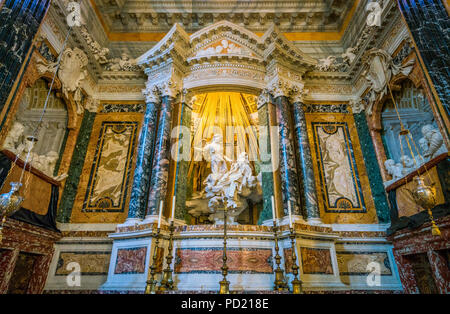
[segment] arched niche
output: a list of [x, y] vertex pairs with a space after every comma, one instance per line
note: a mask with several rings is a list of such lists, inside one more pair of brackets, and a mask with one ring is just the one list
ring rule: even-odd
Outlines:
[[[393, 178], [388, 174], [384, 164], [387, 159], [393, 159], [397, 165], [408, 166], [400, 159], [403, 154], [410, 158], [411, 171], [436, 156], [438, 152], [431, 157], [427, 158], [423, 157], [426, 148], [422, 147], [424, 135], [421, 129], [426, 125], [430, 126], [439, 133], [439, 128], [430, 98], [430, 96], [424, 85], [424, 80], [420, 78], [420, 74], [416, 73], [420, 70], [416, 64], [414, 70], [407, 76], [400, 74], [393, 77], [389, 84], [398, 107], [399, 114], [404, 125], [410, 132], [413, 140], [410, 140], [410, 145], [414, 156], [412, 156], [411, 151], [408, 146], [405, 136], [401, 136], [402, 142], [402, 146], [400, 146], [399, 134], [400, 130], [400, 123], [391, 97], [389, 92], [374, 104], [372, 115], [369, 120], [371, 131], [382, 176], [384, 181], [389, 181]], [[439, 152], [447, 151], [444, 143]], [[416, 163], [412, 165], [414, 158], [416, 159]], [[409, 170], [402, 170], [407, 174]]]
[[16, 154], [22, 159], [26, 159], [26, 152], [24, 148], [27, 136], [34, 135], [39, 139], [35, 144], [32, 155], [30, 155], [32, 166], [51, 177], [55, 174], [55, 166], [62, 156], [69, 131], [69, 122], [71, 118], [74, 119], [73, 114], [67, 104], [68, 100], [63, 97], [60, 91], [61, 85], [59, 81], [55, 79], [52, 90], [49, 95], [45, 114], [42, 114], [49, 90], [53, 77], [46, 73], [41, 74], [43, 75], [35, 76], [31, 81], [29, 76], [25, 81], [23, 89], [10, 119], [9, 128], [2, 146], [6, 149]]
[[[425, 125], [431, 125], [437, 129], [437, 125], [430, 105], [423, 89], [416, 87], [410, 79], [405, 79], [399, 82], [399, 91], [392, 91], [397, 104], [399, 114], [404, 125], [410, 132], [419, 152], [415, 151], [416, 147], [412, 147], [414, 155], [424, 155], [427, 151], [422, 147], [420, 147], [420, 139], [423, 138], [422, 129]], [[387, 98], [383, 105], [381, 112], [382, 139], [386, 152], [386, 158], [399, 161], [403, 153], [412, 158], [410, 151], [404, 139], [402, 142], [402, 146], [400, 146], [398, 135], [401, 129], [400, 123], [393, 102], [391, 98]]]
[[26, 88], [21, 100], [16, 114], [15, 121], [22, 123], [25, 127], [24, 134], [32, 134], [37, 127], [42, 116], [42, 124], [37, 133], [38, 142], [35, 144], [34, 151], [36, 154], [45, 155], [52, 151], [59, 154], [61, 150], [68, 123], [68, 113], [65, 102], [57, 91], [53, 90], [49, 96], [46, 111], [44, 115], [42, 114], [49, 89], [48, 83], [45, 79], [41, 78], [35, 81], [33, 86]]

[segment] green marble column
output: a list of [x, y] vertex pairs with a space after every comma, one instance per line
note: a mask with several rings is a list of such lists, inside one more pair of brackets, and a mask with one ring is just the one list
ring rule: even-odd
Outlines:
[[[259, 149], [261, 154], [260, 157], [259, 167], [261, 170], [263, 199], [263, 207], [259, 217], [258, 224], [262, 224], [263, 221], [272, 219], [272, 215], [271, 198], [274, 193], [273, 171], [264, 171], [267, 170], [272, 169], [272, 161], [270, 157], [271, 155], [270, 121], [269, 119], [268, 98], [263, 95], [259, 98], [258, 107], [258, 117], [260, 129], [259, 130]], [[263, 136], [264, 133], [268, 136]]]
[[[178, 153], [179, 159], [177, 163], [174, 194], [176, 195], [175, 216], [176, 219], [185, 220], [187, 221], [188, 218], [185, 204], [188, 194], [188, 181], [189, 181], [187, 176], [189, 167], [189, 161], [183, 158], [179, 157], [188, 150], [188, 156], [190, 156], [190, 144], [188, 146], [181, 144], [186, 141], [190, 143], [191, 139], [190, 137], [186, 139], [185, 137], [191, 135], [184, 132], [180, 132], [178, 146]], [[182, 102], [180, 125], [190, 130], [192, 110], [193, 109], [186, 104]]]

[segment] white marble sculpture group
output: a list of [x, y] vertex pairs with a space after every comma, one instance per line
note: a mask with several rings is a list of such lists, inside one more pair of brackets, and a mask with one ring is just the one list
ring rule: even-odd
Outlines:
[[224, 210], [227, 209], [227, 223], [234, 224], [236, 223], [235, 219], [248, 207], [248, 200], [250, 199], [254, 202], [260, 201], [262, 196], [260, 180], [260, 176], [253, 176], [248, 157], [247, 152], [241, 152], [236, 161], [233, 162], [228, 171], [227, 161], [232, 162], [223, 153], [222, 137], [219, 135], [214, 135], [211, 141], [203, 149], [195, 148], [197, 150], [201, 151], [210, 158], [211, 172], [204, 182], [206, 188], [202, 192], [194, 195], [192, 199], [186, 202], [187, 207], [190, 208], [189, 213], [196, 217], [202, 214], [209, 214], [209, 219], [217, 224], [224, 224]]
[[57, 177], [53, 177], [53, 172], [59, 157], [58, 153], [54, 151], [51, 151], [44, 155], [40, 155], [31, 151], [32, 145], [24, 140], [24, 134], [25, 128], [23, 124], [17, 121], [15, 121], [5, 140], [2, 148], [10, 151], [19, 156], [22, 160], [26, 160], [28, 154], [29, 152], [28, 162], [35, 168], [41, 171], [48, 176], [53, 178], [57, 180], [62, 180], [67, 177], [67, 174], [64, 174]]
[[385, 182], [384, 185], [387, 186], [402, 178], [425, 163], [441, 154], [446, 152], [446, 148], [444, 144], [443, 138], [438, 129], [429, 124], [423, 126], [421, 130], [423, 137], [418, 140], [418, 145], [423, 155], [418, 155], [414, 157], [416, 162], [409, 156], [403, 155], [398, 163], [391, 159], [386, 160], [384, 164], [388, 174], [392, 176], [391, 180]]

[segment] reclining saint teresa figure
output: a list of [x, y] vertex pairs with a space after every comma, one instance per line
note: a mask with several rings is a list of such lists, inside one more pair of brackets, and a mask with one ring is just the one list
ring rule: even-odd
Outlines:
[[212, 139], [203, 149], [195, 148], [197, 151], [201, 151], [209, 156], [211, 168], [211, 172], [204, 181], [205, 187], [203, 192], [195, 194], [192, 199], [186, 202], [186, 206], [190, 208], [189, 213], [197, 217], [202, 214], [210, 214], [209, 219], [213, 221], [217, 224], [223, 224], [224, 216], [224, 210], [227, 209], [227, 223], [236, 224], [235, 220], [248, 206], [247, 200], [250, 199], [254, 202], [260, 201], [262, 196], [260, 177], [253, 176], [248, 157], [247, 152], [241, 152], [236, 161], [232, 162], [229, 171], [226, 163], [232, 161], [223, 154], [222, 136], [215, 134]]

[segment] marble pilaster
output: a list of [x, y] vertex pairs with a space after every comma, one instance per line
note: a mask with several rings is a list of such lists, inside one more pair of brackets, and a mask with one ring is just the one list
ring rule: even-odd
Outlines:
[[[49, 0], [42, 1], [38, 0], [21, 2], [17, 1], [7, 1], [0, 6], [0, 19], [3, 23], [0, 23], [0, 111], [4, 109], [10, 94], [14, 87], [14, 84], [21, 80], [20, 74], [22, 66], [30, 57], [30, 49], [33, 49], [32, 42], [47, 11], [50, 4]], [[6, 113], [1, 122], [0, 129], [5, 124]], [[10, 102], [11, 105], [13, 99]]]
[[72, 210], [78, 190], [78, 186], [82, 172], [88, 148], [90, 138], [96, 114], [85, 110], [76, 142], [68, 173], [68, 177], [66, 181], [59, 206], [57, 221], [63, 223], [67, 223], [70, 221]]
[[441, 112], [447, 122], [450, 114], [450, 98], [449, 94], [450, 86], [448, 55], [449, 36], [448, 35], [448, 13], [444, 5], [444, 1], [440, 0], [419, 1], [419, 0], [402, 1], [398, 0], [398, 6], [404, 18], [414, 40], [416, 47], [423, 62], [431, 82], [446, 113]]

